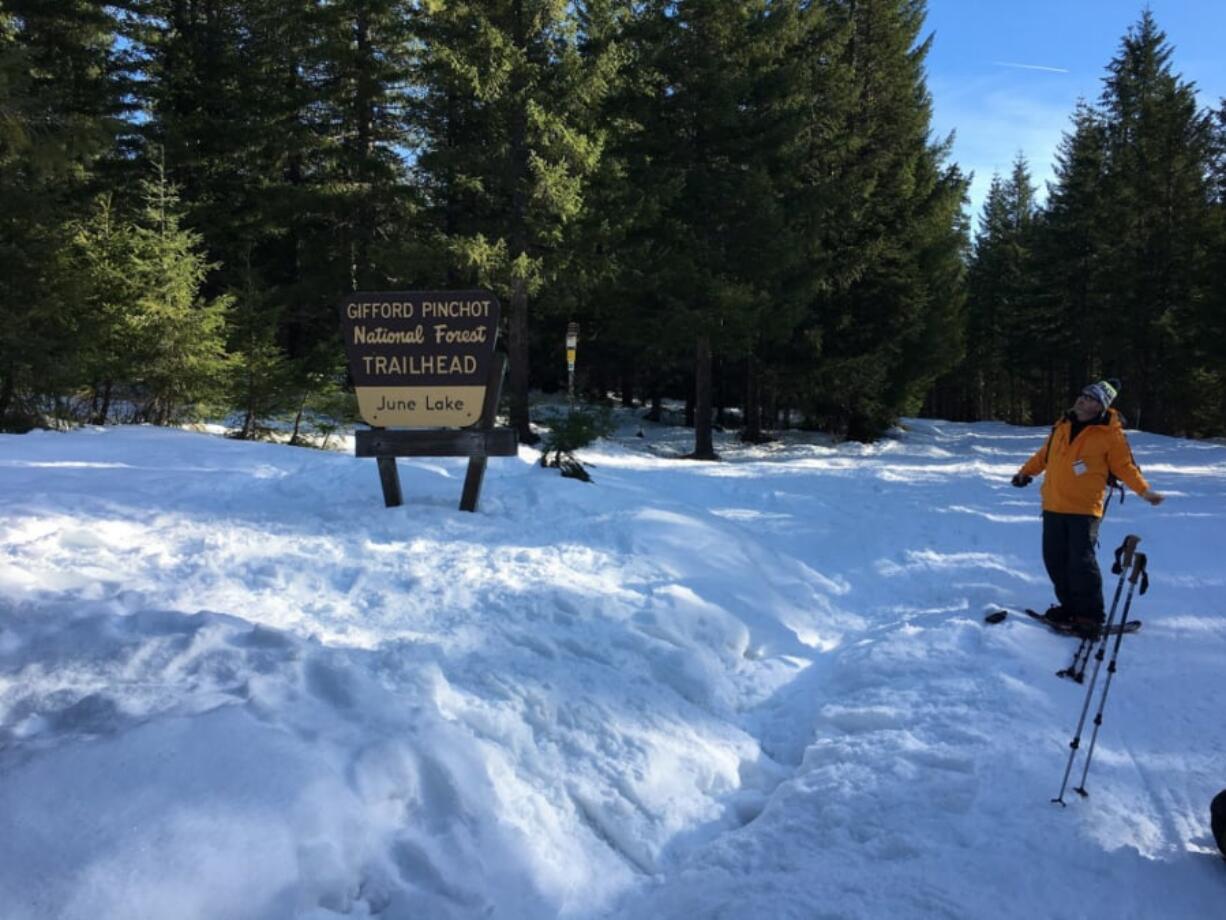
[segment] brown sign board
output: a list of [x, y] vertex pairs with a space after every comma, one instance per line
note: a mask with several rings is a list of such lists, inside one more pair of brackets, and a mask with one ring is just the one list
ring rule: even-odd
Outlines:
[[500, 309], [499, 301], [487, 290], [458, 291], [360, 292], [348, 296], [340, 306], [342, 333], [362, 419], [376, 428], [462, 428], [480, 420], [494, 352]]

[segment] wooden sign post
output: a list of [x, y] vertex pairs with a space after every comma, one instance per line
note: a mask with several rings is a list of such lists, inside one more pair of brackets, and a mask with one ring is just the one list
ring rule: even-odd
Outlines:
[[488, 457], [517, 455], [517, 439], [514, 429], [495, 429], [494, 424], [506, 363], [505, 355], [495, 353], [500, 304], [490, 292], [480, 290], [457, 292], [360, 292], [349, 296], [341, 305], [342, 330], [361, 415], [372, 429], [355, 432], [355, 456], [376, 458], [386, 507], [403, 504], [395, 458], [405, 456], [468, 456], [470, 460], [460, 504], [461, 510], [476, 511]]

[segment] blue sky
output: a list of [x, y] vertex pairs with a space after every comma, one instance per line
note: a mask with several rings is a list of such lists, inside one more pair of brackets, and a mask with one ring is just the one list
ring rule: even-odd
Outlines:
[[[1126, 30], [1139, 19], [1146, 3], [1136, 0], [929, 0], [926, 33], [936, 33], [928, 59], [928, 84], [934, 100], [934, 133], [939, 137], [956, 130], [953, 158], [964, 170], [975, 174], [971, 195], [975, 227], [993, 172], [1008, 173], [1019, 150], [1026, 155], [1042, 197], [1058, 144], [1079, 97], [1097, 101], [1106, 66], [1115, 55]], [[1217, 107], [1226, 93], [1226, 0], [1152, 0], [1147, 4], [1174, 50], [1172, 69], [1197, 85], [1202, 105]]]

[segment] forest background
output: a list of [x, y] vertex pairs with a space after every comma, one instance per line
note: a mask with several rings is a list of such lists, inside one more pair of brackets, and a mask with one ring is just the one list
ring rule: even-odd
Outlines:
[[968, 178], [950, 158], [950, 138], [934, 137], [924, 63], [930, 44], [922, 0], [288, 0], [0, 0], [0, 430], [16, 431], [68, 421], [177, 423], [193, 416], [236, 413], [238, 436], [256, 437], [275, 420], [336, 419], [348, 404], [336, 306], [349, 291], [489, 287], [503, 303], [510, 422], [531, 442], [529, 390], [564, 387], [563, 337], [568, 321], [582, 325], [580, 388], [594, 401], [612, 394], [657, 416], [665, 399], [684, 401], [697, 457], [712, 457], [712, 426], [737, 426], [750, 441], [792, 424], [868, 441], [908, 414], [1048, 425], [1085, 381], [1111, 375], [1125, 382], [1119, 403], [1131, 424], [1151, 431], [1202, 437], [1226, 434], [1226, 100], [1203, 109], [1153, 14], [1142, 11], [1105, 67], [1102, 94], [1073, 110], [1042, 204], [1024, 156], [992, 183], [973, 235], [966, 211]]

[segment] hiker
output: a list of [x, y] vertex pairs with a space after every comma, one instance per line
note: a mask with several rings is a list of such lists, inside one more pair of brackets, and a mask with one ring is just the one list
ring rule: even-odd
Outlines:
[[1071, 409], [1056, 423], [1044, 445], [1015, 473], [1011, 484], [1022, 489], [1038, 474], [1047, 472], [1041, 489], [1043, 516], [1043, 559], [1058, 602], [1045, 615], [1054, 623], [1068, 625], [1083, 635], [1095, 635], [1105, 619], [1101, 576], [1095, 553], [1109, 477], [1116, 477], [1152, 505], [1159, 505], [1165, 497], [1151, 489], [1133, 460], [1119, 413], [1110, 407], [1119, 392], [1119, 381], [1106, 379], [1084, 387]]

